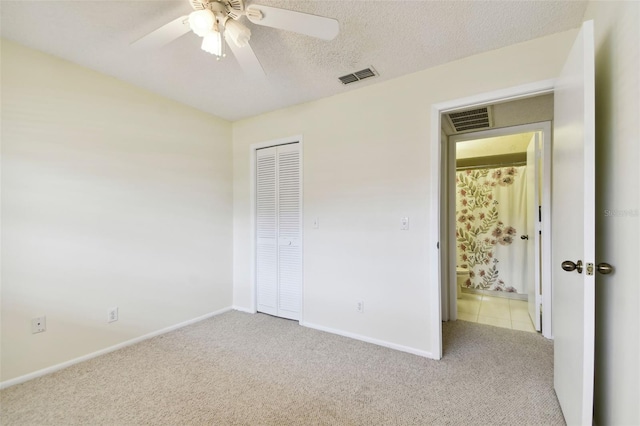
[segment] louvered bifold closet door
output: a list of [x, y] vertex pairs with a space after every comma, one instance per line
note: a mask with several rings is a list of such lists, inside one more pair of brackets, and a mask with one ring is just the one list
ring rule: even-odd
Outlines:
[[277, 214], [276, 147], [256, 150], [256, 247], [256, 279], [258, 311], [277, 316], [278, 286], [277, 251], [278, 247], [277, 228]]
[[277, 178], [278, 186], [277, 190], [278, 198], [277, 206], [278, 232], [278, 316], [296, 320], [300, 320], [302, 283], [301, 220], [301, 176], [299, 143], [279, 146], [277, 152]]

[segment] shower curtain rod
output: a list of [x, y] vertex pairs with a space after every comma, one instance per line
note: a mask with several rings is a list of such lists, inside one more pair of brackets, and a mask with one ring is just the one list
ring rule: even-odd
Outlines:
[[478, 165], [468, 166], [456, 167], [456, 171], [468, 170], [475, 169], [492, 168], [505, 167], [513, 167], [526, 165], [528, 163], [525, 161], [520, 161], [522, 162], [506, 163], [501, 163], [485, 165]]

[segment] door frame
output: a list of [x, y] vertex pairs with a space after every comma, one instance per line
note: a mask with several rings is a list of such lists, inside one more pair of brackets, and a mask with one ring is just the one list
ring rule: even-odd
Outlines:
[[431, 105], [431, 129], [430, 170], [429, 177], [431, 182], [430, 199], [431, 206], [429, 228], [431, 236], [428, 277], [430, 284], [429, 288], [431, 315], [430, 322], [432, 326], [430, 332], [434, 358], [441, 359], [443, 351], [442, 326], [443, 314], [443, 293], [450, 278], [447, 267], [449, 250], [447, 238], [441, 238], [444, 229], [441, 225], [447, 225], [446, 206], [446, 192], [443, 187], [446, 177], [447, 143], [447, 139], [441, 137], [442, 131], [441, 114], [466, 108], [471, 108], [499, 102], [504, 102], [546, 94], [554, 92], [555, 79], [545, 80], [484, 93], [468, 97], [455, 99]]
[[442, 149], [446, 157], [442, 160], [447, 163], [447, 174], [442, 183], [442, 190], [446, 192], [447, 203], [444, 207], [446, 218], [445, 224], [447, 238], [446, 243], [448, 250], [448, 261], [444, 266], [447, 270], [449, 279], [443, 282], [443, 300], [448, 300], [448, 312], [443, 310], [443, 320], [457, 320], [457, 305], [455, 296], [457, 289], [455, 263], [456, 249], [455, 230], [455, 177], [456, 143], [464, 141], [475, 140], [520, 134], [525, 133], [541, 132], [543, 136], [541, 145], [542, 161], [542, 195], [540, 202], [542, 209], [542, 229], [541, 260], [542, 268], [541, 275], [542, 301], [542, 335], [547, 338], [552, 338], [552, 315], [551, 307], [552, 295], [551, 272], [551, 156], [552, 125], [551, 121], [538, 122], [448, 136], [447, 149]]
[[257, 150], [266, 148], [295, 143], [299, 143], [300, 161], [300, 187], [301, 209], [301, 228], [300, 232], [301, 258], [301, 269], [300, 314], [299, 324], [304, 323], [304, 213], [304, 198], [303, 145], [303, 135], [299, 134], [277, 139], [255, 143], [250, 145], [250, 206], [250, 274], [250, 291], [251, 303], [249, 313], [257, 313], [257, 276], [256, 272], [257, 248], [256, 240], [257, 230], [256, 210], [257, 206], [256, 201], [257, 192], [256, 183], [257, 174], [256, 176]]

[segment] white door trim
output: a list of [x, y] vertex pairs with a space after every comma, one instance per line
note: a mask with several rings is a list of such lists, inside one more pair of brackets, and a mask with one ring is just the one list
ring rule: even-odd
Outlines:
[[257, 313], [256, 249], [256, 151], [265, 148], [294, 143], [298, 143], [300, 152], [300, 172], [301, 212], [301, 246], [302, 268], [302, 280], [299, 323], [303, 323], [304, 313], [304, 207], [304, 202], [303, 143], [303, 137], [302, 134], [256, 143], [250, 145], [250, 227], [250, 288], [251, 302], [250, 313]]
[[546, 80], [480, 94], [469, 97], [452, 100], [432, 105], [431, 112], [431, 132], [430, 171], [431, 189], [430, 193], [431, 215], [429, 226], [430, 243], [431, 247], [429, 258], [429, 288], [431, 316], [430, 320], [431, 328], [430, 332], [432, 353], [436, 359], [440, 359], [442, 355], [442, 292], [441, 277], [443, 266], [443, 261], [447, 260], [446, 256], [441, 256], [441, 253], [448, 253], [448, 248], [445, 241], [440, 241], [441, 220], [444, 224], [443, 207], [441, 202], [442, 174], [442, 156], [441, 125], [441, 114], [448, 111], [493, 103], [497, 101], [506, 101], [520, 99], [553, 92], [555, 79]]
[[[547, 338], [552, 338], [552, 319], [551, 250], [551, 146], [552, 132], [551, 121], [540, 122], [481, 131], [449, 136], [449, 142], [448, 159], [450, 166], [447, 177], [450, 184], [455, 177], [455, 143], [457, 142], [512, 135], [540, 131], [543, 135], [541, 147], [543, 166], [542, 189], [542, 221], [544, 225], [542, 229], [542, 273], [541, 277], [543, 300], [543, 324], [542, 335]], [[451, 297], [457, 291], [455, 265], [450, 263], [448, 273], [450, 277], [448, 286], [449, 298], [449, 320], [457, 320], [457, 305], [455, 297]], [[451, 227], [448, 231], [449, 238], [449, 261], [455, 256], [455, 243], [452, 248], [450, 243], [455, 239], [455, 222], [454, 211], [448, 210], [446, 226]], [[455, 200], [455, 186], [443, 183], [448, 190], [449, 200]]]

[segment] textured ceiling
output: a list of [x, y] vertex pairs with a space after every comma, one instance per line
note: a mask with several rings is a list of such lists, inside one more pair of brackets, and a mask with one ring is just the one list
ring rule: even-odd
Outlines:
[[[190, 33], [159, 49], [143, 51], [130, 48], [130, 43], [174, 19], [192, 11], [187, 0], [169, 1], [2, 1], [0, 5], [2, 37], [115, 77], [151, 91], [229, 120], [235, 120], [336, 94], [438, 65], [471, 55], [580, 26], [586, 5], [585, 1], [379, 1], [371, 0], [349, 1], [304, 1], [260, 0], [255, 3], [336, 18], [340, 25], [340, 35], [329, 42], [245, 22], [252, 32], [251, 44], [267, 75], [266, 81], [252, 81], [245, 76], [231, 55], [220, 61], [200, 50], [200, 38]], [[380, 76], [344, 87], [337, 77], [374, 65]]]

